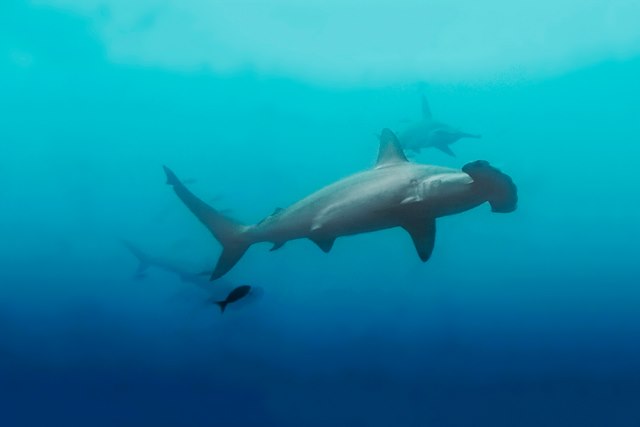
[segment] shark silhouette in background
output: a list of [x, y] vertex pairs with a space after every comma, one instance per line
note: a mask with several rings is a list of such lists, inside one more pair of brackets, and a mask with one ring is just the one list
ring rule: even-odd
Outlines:
[[[146, 279], [149, 269], [154, 268], [176, 276], [183, 282], [192, 284], [203, 290], [208, 294], [210, 299], [222, 299], [236, 288], [234, 284], [224, 281], [217, 282], [213, 284], [208, 280], [208, 276], [213, 272], [209, 271], [198, 271], [192, 268], [187, 267], [182, 263], [167, 258], [152, 256], [138, 247], [138, 246], [127, 240], [122, 239], [121, 242], [126, 249], [137, 259], [138, 265], [133, 277], [136, 281]], [[251, 285], [250, 290], [242, 300], [242, 304], [237, 303], [233, 306], [238, 308], [256, 301], [262, 298], [263, 294], [263, 288]]]
[[434, 119], [427, 99], [423, 94], [422, 99], [422, 116], [421, 120], [409, 124], [406, 129], [399, 134], [400, 145], [406, 150], [411, 150], [414, 152], [419, 153], [421, 149], [432, 147], [437, 149], [451, 156], [455, 157], [455, 153], [451, 150], [450, 145], [463, 138], [481, 138], [481, 135], [463, 132], [451, 126]]

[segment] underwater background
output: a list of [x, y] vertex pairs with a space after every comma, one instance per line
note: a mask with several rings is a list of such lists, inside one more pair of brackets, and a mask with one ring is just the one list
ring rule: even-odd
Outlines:
[[[1, 1], [0, 12], [0, 426], [60, 425], [335, 426], [640, 426], [639, 160], [640, 156], [640, 5], [629, 1], [482, 2], [460, 1], [390, 2], [243, 2], [77, 0]], [[456, 158], [428, 148], [412, 160], [459, 168], [473, 160], [486, 159], [512, 177], [519, 191], [519, 208], [511, 214], [491, 214], [488, 205], [439, 221], [435, 251], [429, 263], [421, 263], [406, 232], [396, 229], [339, 239], [328, 256], [307, 240], [294, 241], [272, 254], [266, 244], [254, 246], [223, 281], [197, 286], [161, 269], [149, 269], [145, 277], [136, 277], [137, 261], [121, 242], [127, 240], [153, 255], [202, 270], [213, 267], [221, 247], [167, 187], [161, 165], [171, 166], [199, 196], [243, 222], [253, 223], [332, 182], [374, 165], [380, 130], [420, 116], [420, 96], [426, 95], [437, 118], [483, 136], [455, 143]], [[249, 284], [262, 290], [259, 297], [223, 314], [208, 299], [230, 285]]]

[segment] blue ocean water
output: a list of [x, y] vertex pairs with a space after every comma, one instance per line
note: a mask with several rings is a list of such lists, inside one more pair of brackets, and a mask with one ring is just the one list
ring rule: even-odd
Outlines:
[[[49, 1], [26, 3], [9, 0], [0, 5], [0, 348], [0, 425], [318, 426], [640, 426], [639, 204], [640, 60], [640, 34], [613, 31], [639, 14], [603, 14], [605, 26], [583, 38], [599, 42], [563, 59], [532, 65], [537, 72], [468, 78], [486, 63], [443, 62], [452, 76], [407, 63], [408, 73], [389, 56], [381, 65], [387, 75], [368, 74], [359, 57], [338, 50], [330, 65], [328, 52], [290, 48], [293, 59], [281, 67], [264, 65], [272, 53], [248, 46], [249, 36], [220, 40], [221, 58], [235, 58], [231, 46], [248, 54], [232, 66], [215, 57], [220, 66], [194, 65], [189, 48], [210, 46], [196, 36], [147, 38], [146, 27], [175, 25], [183, 35], [198, 22], [185, 18], [191, 1], [172, 20], [160, 19], [165, 3], [137, 16], [117, 1]], [[395, 229], [338, 239], [329, 255], [306, 240], [293, 241], [273, 253], [266, 244], [255, 245], [222, 281], [200, 284], [153, 266], [137, 277], [138, 262], [121, 240], [132, 242], [154, 259], [196, 272], [212, 268], [221, 247], [166, 186], [162, 165], [170, 165], [202, 199], [245, 223], [254, 223], [326, 185], [375, 164], [380, 130], [420, 116], [420, 95], [427, 95], [435, 116], [484, 137], [454, 143], [455, 158], [428, 148], [412, 160], [457, 168], [477, 159], [486, 159], [514, 178], [520, 202], [515, 213], [495, 214], [486, 206], [439, 220], [435, 251], [429, 263], [421, 263], [406, 231]], [[210, 301], [242, 283], [259, 288], [260, 296], [222, 314]], [[280, 0], [272, 6], [293, 30], [327, 20]], [[254, 14], [225, 24], [230, 28], [257, 32]], [[530, 40], [537, 49], [552, 48], [571, 35], [565, 28], [557, 40]], [[362, 16], [352, 34], [356, 46], [368, 47], [370, 40], [356, 32], [368, 25]], [[320, 8], [353, 19], [358, 16], [330, 2]], [[459, 13], [453, 6], [427, 1], [422, 7]], [[385, 30], [407, 36], [402, 23], [391, 21]], [[165, 62], [165, 50], [176, 52], [176, 63]], [[404, 49], [400, 39], [379, 49]], [[516, 28], [507, 26], [500, 38], [514, 36]], [[353, 61], [362, 68], [345, 71]], [[108, 22], [125, 22], [115, 29]]]

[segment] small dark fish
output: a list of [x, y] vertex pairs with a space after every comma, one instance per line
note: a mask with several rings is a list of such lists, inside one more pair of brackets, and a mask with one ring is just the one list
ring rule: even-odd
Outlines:
[[220, 308], [223, 314], [228, 304], [236, 302], [247, 296], [251, 290], [251, 286], [244, 285], [236, 288], [231, 291], [228, 295], [225, 300], [221, 301], [214, 301]]

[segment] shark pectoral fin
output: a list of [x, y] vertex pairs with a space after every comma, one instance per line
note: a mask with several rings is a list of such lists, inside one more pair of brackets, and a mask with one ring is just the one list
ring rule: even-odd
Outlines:
[[438, 145], [434, 145], [433, 147], [438, 149], [447, 154], [453, 157], [456, 157], [456, 155], [451, 149], [448, 145], [444, 144], [440, 144]]
[[330, 252], [334, 244], [335, 240], [335, 238], [310, 238], [310, 240], [314, 242], [323, 252], [328, 253]]
[[422, 114], [424, 119], [431, 119], [432, 115], [428, 101], [425, 95], [422, 95]]
[[416, 221], [402, 227], [410, 234], [419, 256], [422, 261], [424, 262], [428, 261], [432, 254], [435, 242], [436, 228], [435, 219], [430, 219], [425, 222], [421, 221]]
[[276, 242], [278, 243], [274, 243], [273, 247], [269, 250], [271, 251], [275, 251], [279, 249], [283, 246], [284, 246], [285, 242]]

